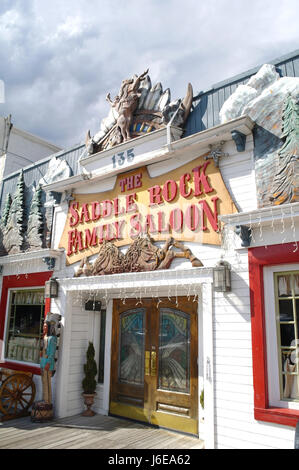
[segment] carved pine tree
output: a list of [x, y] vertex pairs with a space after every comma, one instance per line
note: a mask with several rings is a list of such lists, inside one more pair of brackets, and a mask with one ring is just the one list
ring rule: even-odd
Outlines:
[[25, 249], [32, 250], [44, 247], [43, 246], [44, 236], [44, 219], [42, 211], [42, 190], [40, 186], [38, 186], [35, 192], [31, 203], [28, 221], [27, 229], [26, 244]]
[[272, 188], [272, 197], [269, 198], [276, 206], [284, 203], [295, 202], [299, 201], [299, 104], [289, 95], [286, 100], [282, 118], [283, 122], [283, 132], [281, 138], [285, 141], [278, 153], [278, 161]]
[[8, 193], [6, 199], [4, 208], [1, 220], [1, 223], [2, 227], [6, 227], [12, 202], [12, 199], [10, 193]]
[[12, 199], [10, 193], [8, 193], [6, 199], [2, 216], [0, 224], [0, 254], [2, 255], [6, 254], [6, 251], [3, 245], [3, 235], [6, 229], [7, 221], [9, 216], [10, 208], [12, 203]]
[[3, 244], [4, 248], [8, 254], [19, 253], [22, 249], [24, 240], [25, 226], [26, 228], [25, 219], [25, 199], [24, 201], [25, 185], [24, 180], [23, 171], [21, 171], [18, 181], [16, 191], [14, 195], [7, 220], [7, 223], [3, 235]]

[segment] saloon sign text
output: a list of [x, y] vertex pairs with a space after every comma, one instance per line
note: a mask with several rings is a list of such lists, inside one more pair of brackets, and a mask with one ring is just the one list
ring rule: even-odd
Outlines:
[[[118, 246], [128, 244], [142, 233], [148, 233], [157, 240], [162, 240], [172, 235], [177, 239], [194, 241], [205, 243], [219, 244], [218, 223], [218, 216], [227, 198], [228, 194], [218, 170], [214, 166], [213, 161], [201, 158], [196, 161], [199, 165], [185, 164], [183, 173], [180, 168], [154, 179], [155, 185], [148, 174], [146, 168], [139, 169], [119, 176], [114, 189], [104, 193], [75, 195], [75, 200], [71, 202], [66, 225], [60, 246], [66, 247], [67, 251], [68, 263], [72, 263], [85, 256], [96, 253], [103, 241], [114, 241]], [[232, 202], [229, 197], [229, 212], [234, 211]]]

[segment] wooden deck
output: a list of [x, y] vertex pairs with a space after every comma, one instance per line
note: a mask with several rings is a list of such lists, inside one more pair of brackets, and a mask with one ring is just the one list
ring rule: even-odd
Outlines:
[[89, 418], [78, 415], [71, 417], [59, 419], [46, 423], [32, 423], [29, 417], [0, 423], [0, 449], [200, 449], [204, 448], [203, 440], [162, 429], [153, 428], [142, 424], [119, 418], [108, 416], [99, 415]]

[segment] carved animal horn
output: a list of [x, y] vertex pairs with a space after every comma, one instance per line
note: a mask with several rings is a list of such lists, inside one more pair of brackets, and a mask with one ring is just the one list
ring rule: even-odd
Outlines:
[[89, 129], [86, 136], [85, 143], [86, 147], [88, 147], [90, 142], [91, 138], [90, 130]]
[[184, 113], [184, 123], [187, 118], [189, 114], [191, 108], [193, 96], [193, 88], [191, 84], [192, 83], [188, 83], [187, 92], [184, 98], [181, 103], [185, 112]]

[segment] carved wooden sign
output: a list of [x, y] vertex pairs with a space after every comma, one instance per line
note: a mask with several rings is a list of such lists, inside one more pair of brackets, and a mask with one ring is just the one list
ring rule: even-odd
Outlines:
[[179, 168], [151, 179], [145, 167], [118, 175], [114, 189], [110, 191], [94, 194], [74, 194], [74, 199], [70, 203], [67, 219], [59, 246], [65, 248], [67, 256], [67, 264], [72, 264], [76, 262], [99, 252], [104, 242], [112, 242], [116, 247], [129, 245], [141, 235], [147, 233], [157, 241], [168, 240], [170, 236], [177, 241], [187, 241], [205, 244], [221, 245], [218, 221], [218, 215], [238, 212], [223, 181], [220, 171], [215, 166], [214, 161], [201, 156]]

